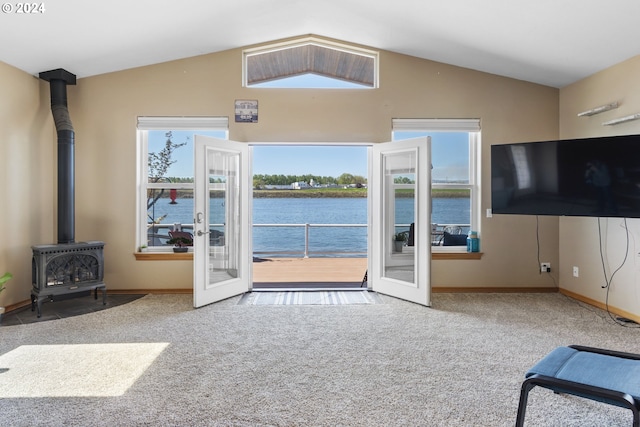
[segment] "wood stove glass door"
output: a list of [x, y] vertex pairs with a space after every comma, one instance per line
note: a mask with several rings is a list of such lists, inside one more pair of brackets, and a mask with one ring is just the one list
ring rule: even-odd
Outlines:
[[194, 307], [199, 307], [247, 292], [250, 288], [252, 251], [250, 243], [250, 226], [251, 222], [249, 204], [251, 196], [249, 162], [249, 149], [247, 144], [196, 135], [195, 139], [194, 244]]

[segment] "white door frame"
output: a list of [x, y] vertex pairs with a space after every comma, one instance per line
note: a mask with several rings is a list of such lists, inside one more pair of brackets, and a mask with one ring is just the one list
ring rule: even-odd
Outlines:
[[[194, 190], [194, 307], [201, 307], [249, 291], [252, 283], [252, 259], [251, 218], [250, 203], [252, 196], [252, 187], [249, 183], [251, 174], [249, 147], [244, 143], [204, 136], [196, 134], [194, 140], [195, 177]], [[211, 226], [210, 203], [210, 191], [219, 185], [224, 194], [224, 220], [225, 227], [224, 240], [220, 246], [211, 246], [210, 233]], [[210, 177], [214, 166], [216, 174], [223, 176], [222, 183], [210, 183]]]
[[[421, 228], [416, 224], [416, 231], [420, 230], [420, 236], [416, 236], [416, 241], [429, 242], [429, 247], [421, 248], [418, 256], [426, 262], [420, 263], [423, 267], [419, 272], [418, 283], [420, 283], [420, 295], [417, 299], [413, 296], [407, 296], [404, 291], [399, 292], [389, 291], [386, 283], [381, 285], [375, 282], [380, 280], [378, 275], [371, 275], [375, 270], [373, 253], [371, 232], [373, 227], [372, 218], [374, 198], [369, 190], [367, 199], [368, 209], [368, 221], [370, 233], [368, 239], [368, 289], [416, 302], [425, 305], [430, 305], [431, 286], [430, 281], [431, 259], [430, 236], [430, 197], [426, 197], [428, 205], [428, 209], [421, 208], [419, 221], [424, 224]], [[357, 142], [299, 142], [289, 141], [287, 142], [256, 142], [238, 143], [245, 145], [248, 151], [245, 156], [247, 164], [244, 169], [247, 174], [252, 174], [253, 161], [252, 146], [361, 146], [368, 147], [368, 182], [370, 187], [372, 183], [373, 157], [373, 148], [381, 143]], [[249, 212], [247, 219], [249, 232], [247, 233], [249, 240], [249, 247], [252, 247], [252, 209], [253, 205], [251, 196], [252, 192], [247, 193], [249, 199], [244, 202]], [[245, 261], [249, 264], [246, 268], [249, 273], [249, 282], [240, 293], [252, 290], [252, 265], [253, 253], [250, 253]], [[421, 184], [421, 188], [425, 194], [430, 194], [423, 187], [430, 188], [430, 168], [427, 168], [427, 182]], [[402, 146], [402, 140], [381, 144], [393, 144], [393, 148]], [[194, 253], [194, 268], [203, 268], [202, 263], [197, 267]], [[252, 190], [250, 176], [246, 176], [249, 181], [249, 190]], [[196, 272], [194, 272], [194, 286], [196, 286], [195, 281]], [[227, 142], [234, 142], [227, 140], [220, 140]], [[421, 235], [427, 233], [426, 237]], [[430, 154], [426, 155], [430, 158]]]
[[[369, 193], [373, 209], [370, 213], [369, 252], [369, 262], [368, 279], [372, 282], [371, 290], [427, 306], [431, 306], [431, 229], [430, 225], [431, 211], [431, 199], [430, 195], [431, 183], [430, 137], [418, 138], [377, 144], [372, 151], [373, 166], [370, 172]], [[388, 172], [408, 167], [402, 162], [407, 159], [411, 160], [411, 166], [407, 171], [395, 172], [396, 176], [411, 173], [415, 178], [415, 183], [410, 185], [413, 189], [414, 211], [414, 246], [406, 248], [408, 253], [394, 251], [392, 247], [392, 236], [396, 233], [395, 202], [395, 188], [406, 186], [393, 183], [394, 175]]]

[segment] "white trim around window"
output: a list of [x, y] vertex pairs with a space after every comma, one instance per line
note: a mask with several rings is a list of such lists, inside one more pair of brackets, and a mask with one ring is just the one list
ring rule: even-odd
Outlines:
[[[170, 252], [172, 248], [164, 246], [152, 246], [148, 239], [148, 223], [147, 194], [149, 190], [168, 190], [172, 189], [192, 191], [194, 187], [193, 182], [182, 182], [168, 183], [164, 182], [150, 183], [148, 175], [149, 147], [149, 131], [184, 131], [196, 133], [201, 132], [214, 132], [223, 134], [223, 139], [228, 139], [229, 130], [228, 117], [207, 117], [203, 116], [193, 117], [158, 117], [142, 116], [137, 118], [137, 164], [136, 243], [136, 251], [143, 245], [149, 243], [149, 250], [155, 252]], [[195, 161], [192, 153], [189, 162]]]
[[223, 130], [228, 132], [228, 117], [206, 117], [202, 116], [194, 117], [158, 117], [142, 116], [137, 118], [137, 129], [140, 130]]
[[393, 132], [408, 131], [437, 131], [441, 132], [445, 131], [458, 132], [481, 132], [480, 119], [401, 119], [397, 118], [392, 120]]
[[[448, 183], [432, 184], [432, 188], [467, 189], [470, 191], [470, 203], [471, 207], [470, 224], [470, 229], [480, 233], [481, 215], [481, 202], [480, 198], [481, 192], [480, 178], [481, 174], [481, 158], [480, 154], [481, 136], [481, 126], [480, 119], [406, 119], [398, 118], [392, 120], [392, 132], [417, 132], [427, 134], [431, 132], [465, 132], [469, 134], [469, 182], [465, 184], [450, 184]], [[453, 247], [434, 247], [433, 251], [461, 251], [462, 247], [455, 246]]]

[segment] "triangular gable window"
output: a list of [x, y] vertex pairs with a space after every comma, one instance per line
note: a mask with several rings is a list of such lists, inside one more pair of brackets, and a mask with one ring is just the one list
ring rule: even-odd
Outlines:
[[244, 85], [248, 87], [272, 87], [289, 88], [293, 87], [316, 88], [322, 87], [329, 88], [347, 87], [352, 88], [374, 88], [378, 86], [377, 75], [378, 63], [378, 56], [376, 52], [309, 37], [304, 39], [257, 48], [244, 50]]

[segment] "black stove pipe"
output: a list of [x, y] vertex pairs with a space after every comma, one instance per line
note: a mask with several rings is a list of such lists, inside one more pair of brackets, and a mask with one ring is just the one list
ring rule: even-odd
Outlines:
[[76, 76], [62, 69], [57, 69], [38, 74], [40, 78], [50, 83], [51, 105], [52, 113], [57, 132], [58, 160], [58, 186], [57, 190], [58, 196], [58, 244], [75, 243], [75, 205], [74, 154], [75, 134], [67, 106], [67, 95], [66, 88], [67, 84], [76, 85]]

